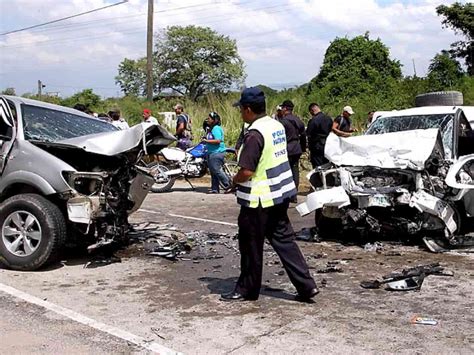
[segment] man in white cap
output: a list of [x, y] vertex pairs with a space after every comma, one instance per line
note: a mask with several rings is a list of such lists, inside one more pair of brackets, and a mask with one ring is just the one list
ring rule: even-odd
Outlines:
[[337, 135], [343, 137], [350, 137], [355, 132], [357, 132], [357, 129], [353, 128], [351, 123], [350, 116], [354, 114], [354, 112], [351, 106], [345, 106], [341, 115], [335, 118], [332, 127], [332, 131]]

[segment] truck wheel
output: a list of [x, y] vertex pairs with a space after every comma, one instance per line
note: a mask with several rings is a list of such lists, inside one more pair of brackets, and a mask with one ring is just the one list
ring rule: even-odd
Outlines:
[[456, 91], [440, 91], [438, 92], [434, 92], [417, 95], [415, 99], [415, 107], [430, 106], [463, 106], [463, 93]]
[[22, 194], [11, 197], [0, 204], [0, 263], [9, 268], [15, 270], [34, 271], [56, 260], [65, 242], [67, 235], [66, 223], [63, 214], [57, 206], [42, 196], [35, 194]]
[[150, 170], [150, 172], [154, 178], [155, 182], [151, 189], [152, 192], [157, 193], [169, 192], [174, 185], [176, 178], [162, 175], [160, 171], [165, 172], [170, 170], [166, 166], [153, 162], [147, 166]]

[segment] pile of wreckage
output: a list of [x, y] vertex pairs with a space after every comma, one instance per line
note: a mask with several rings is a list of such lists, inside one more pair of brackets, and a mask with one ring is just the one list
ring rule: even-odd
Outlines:
[[[315, 191], [308, 195], [306, 202], [297, 206], [298, 213], [303, 216], [315, 211], [318, 233], [336, 233], [335, 228], [353, 234], [357, 233], [364, 236], [408, 236], [421, 238], [430, 251], [439, 252], [455, 247], [474, 245], [469, 233], [474, 232], [474, 178], [474, 154], [458, 157], [462, 152], [447, 138], [454, 136], [452, 123], [449, 137], [441, 128], [418, 129], [396, 132], [363, 135], [346, 138], [339, 137], [331, 133], [328, 137], [325, 148], [325, 155], [329, 163], [310, 172], [307, 177]], [[460, 133], [459, 141], [472, 139], [472, 131], [466, 132], [467, 122], [463, 122], [464, 131]], [[446, 121], [453, 120], [455, 116], [446, 115]]]

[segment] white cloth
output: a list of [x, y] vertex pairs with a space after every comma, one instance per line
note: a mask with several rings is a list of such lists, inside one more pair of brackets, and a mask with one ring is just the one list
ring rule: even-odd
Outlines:
[[122, 118], [118, 120], [116, 120], [111, 122], [113, 125], [121, 130], [124, 130], [129, 128], [129, 126], [127, 122], [123, 119]]

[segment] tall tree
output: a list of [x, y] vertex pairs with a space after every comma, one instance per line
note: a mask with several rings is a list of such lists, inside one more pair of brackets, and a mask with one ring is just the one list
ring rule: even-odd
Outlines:
[[399, 61], [390, 59], [389, 49], [384, 45], [380, 39], [374, 40], [370, 40], [368, 32], [363, 36], [358, 36], [351, 39], [345, 38], [336, 38], [327, 49], [325, 55], [324, 60], [319, 73], [312, 81], [309, 87], [310, 91], [316, 88], [326, 88], [332, 96], [343, 98], [347, 98], [354, 97], [360, 94], [382, 89], [387, 85], [387, 81], [391, 81], [401, 79], [401, 65]]
[[15, 96], [16, 94], [16, 92], [14, 88], [10, 87], [9, 88], [5, 88], [7, 89], [1, 91], [0, 94], [6, 95], [10, 95]]
[[[156, 94], [162, 89], [168, 88], [187, 96], [194, 101], [205, 94], [211, 92], [221, 92], [241, 83], [245, 76], [243, 62], [238, 53], [235, 41], [210, 29], [196, 26], [171, 26], [157, 36], [154, 57], [154, 90]], [[142, 95], [145, 87], [144, 64], [144, 58], [137, 60], [124, 59], [119, 67], [119, 74], [116, 78], [116, 82], [120, 85], [124, 94]]]
[[465, 38], [465, 40], [458, 41], [451, 44], [451, 53], [458, 58], [462, 58], [465, 62], [468, 74], [472, 76], [474, 75], [474, 4], [470, 2], [463, 4], [457, 2], [449, 6], [441, 5], [436, 8], [438, 15], [443, 17], [442, 23], [444, 26], [452, 28], [457, 34], [462, 34]]
[[463, 72], [460, 63], [456, 59], [452, 57], [448, 51], [443, 51], [436, 55], [431, 61], [428, 70], [428, 78], [433, 90], [441, 90], [455, 86], [459, 81], [459, 79], [463, 76]]
[[129, 59], [125, 58], [119, 65], [118, 72], [119, 73], [115, 78], [115, 82], [120, 86], [123, 93], [128, 96], [140, 96], [145, 93], [146, 77], [146, 63], [145, 58], [134, 60]]
[[96, 107], [101, 101], [100, 96], [94, 93], [92, 89], [85, 89], [63, 100], [62, 101], [62, 105], [72, 107], [76, 104], [80, 103], [81, 104], [85, 105], [88, 109], [92, 109]]

